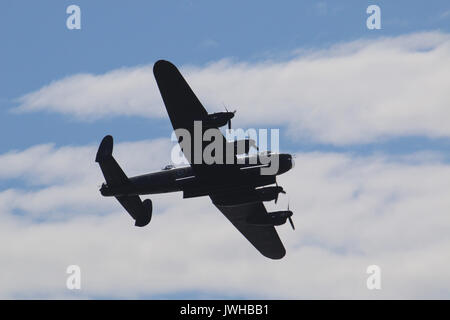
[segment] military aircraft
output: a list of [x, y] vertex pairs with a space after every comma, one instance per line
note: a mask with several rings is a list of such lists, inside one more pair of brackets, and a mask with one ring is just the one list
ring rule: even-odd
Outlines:
[[[189, 162], [189, 166], [177, 167], [168, 164], [162, 171], [131, 177], [127, 177], [112, 155], [113, 147], [113, 138], [109, 135], [104, 137], [99, 147], [95, 161], [99, 163], [106, 182], [101, 185], [100, 192], [103, 196], [114, 196], [135, 221], [136, 226], [143, 227], [150, 222], [152, 215], [152, 202], [149, 198], [141, 202], [140, 195], [146, 195], [182, 191], [184, 198], [209, 196], [212, 202], [261, 254], [272, 259], [282, 259], [286, 252], [274, 226], [284, 225], [288, 219], [294, 230], [294, 225], [291, 218], [293, 214], [290, 209], [268, 213], [263, 202], [277, 200], [280, 193], [285, 193], [282, 187], [277, 185], [276, 176], [284, 173], [294, 167], [294, 159], [290, 154], [276, 153], [265, 153], [266, 156], [277, 157], [278, 167], [274, 174], [262, 174], [260, 169], [268, 164], [262, 161], [262, 153], [249, 155], [249, 147], [255, 144], [249, 139], [228, 142], [218, 128], [227, 125], [231, 129], [231, 120], [236, 113], [230, 111], [208, 114], [177, 68], [170, 62], [161, 59], [154, 64], [153, 72], [165, 106], [183, 152]], [[241, 160], [231, 164], [223, 162], [208, 164], [203, 160], [199, 162], [193, 161], [192, 152], [185, 151], [191, 142], [183, 144], [183, 138], [177, 132], [182, 129], [195, 136], [194, 124], [199, 120], [203, 125], [201, 131], [202, 135], [206, 130], [216, 130], [225, 145], [233, 144], [233, 157], [238, 158], [237, 144], [244, 143], [245, 147]], [[202, 141], [200, 151], [207, 147], [208, 141]]]

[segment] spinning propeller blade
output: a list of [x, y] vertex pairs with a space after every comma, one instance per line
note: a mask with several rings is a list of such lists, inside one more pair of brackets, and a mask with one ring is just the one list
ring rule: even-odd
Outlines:
[[290, 223], [293, 230], [295, 230], [295, 227], [293, 221], [291, 217], [288, 218]]
[[[280, 192], [276, 194], [278, 195], [276, 196], [275, 201], [275, 205], [277, 203], [278, 199], [280, 193], [286, 194], [286, 193], [283, 188], [282, 188]], [[277, 187], [278, 187], [278, 185], [277, 181], [275, 182]]]
[[[295, 227], [292, 219], [290, 215], [290, 217], [288, 219], [293, 230], [295, 230]], [[290, 211], [289, 206], [289, 200], [288, 202], [288, 206], [287, 210]]]
[[[231, 120], [232, 119], [228, 120], [228, 129], [231, 130]], [[229, 112], [226, 106], [225, 105], [224, 103], [224, 107], [227, 113], [228, 112]], [[234, 114], [235, 114], [237, 110], [235, 110], [232, 112], [234, 116]]]

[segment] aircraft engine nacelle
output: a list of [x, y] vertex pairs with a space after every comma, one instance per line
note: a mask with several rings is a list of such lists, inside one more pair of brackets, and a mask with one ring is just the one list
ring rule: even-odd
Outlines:
[[227, 193], [219, 195], [215, 195], [213, 201], [216, 205], [227, 206], [232, 206], [256, 202], [277, 200], [279, 193], [285, 193], [282, 187], [278, 186], [270, 186], [272, 187], [267, 187], [256, 189], [251, 193], [243, 192], [239, 192]]
[[257, 192], [257, 196], [259, 201], [268, 201], [277, 200], [279, 195], [279, 193], [285, 193], [282, 187], [278, 186], [273, 186], [269, 187], [266, 187], [254, 190]]
[[248, 139], [245, 139], [239, 140], [232, 142], [228, 142], [228, 143], [233, 145], [234, 154], [238, 155], [243, 154], [248, 154], [251, 147], [257, 148], [255, 140], [246, 138]]
[[225, 126], [234, 116], [234, 112], [219, 112], [215, 113], [209, 114], [206, 118], [202, 120], [202, 126], [206, 128], [217, 128]]
[[277, 211], [268, 213], [268, 215], [263, 217], [257, 216], [249, 216], [247, 219], [247, 223], [254, 225], [264, 226], [265, 225], [277, 226], [285, 224], [288, 218], [289, 219], [293, 214], [293, 212], [289, 210], [285, 210], [287, 211]]

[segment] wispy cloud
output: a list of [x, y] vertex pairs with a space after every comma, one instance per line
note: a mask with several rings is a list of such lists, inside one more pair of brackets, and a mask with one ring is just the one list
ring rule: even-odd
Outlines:
[[320, 1], [316, 3], [315, 8], [317, 12], [317, 14], [322, 16], [327, 15], [328, 10], [328, 6], [326, 2], [324, 1]]
[[201, 46], [205, 48], [215, 48], [219, 46], [219, 44], [216, 40], [212, 39], [204, 39], [206, 40], [202, 41]]
[[441, 19], [445, 19], [450, 18], [450, 10], [446, 10], [448, 11], [443, 11], [445, 12], [441, 13], [440, 17]]
[[[221, 110], [224, 102], [238, 109], [237, 125], [286, 125], [294, 136], [337, 145], [368, 143], [384, 138], [413, 135], [432, 137], [450, 137], [450, 129], [448, 125], [450, 98], [448, 91], [447, 80], [450, 67], [450, 35], [442, 33], [430, 32], [370, 40], [363, 40], [337, 45], [325, 50], [314, 50], [286, 61], [267, 61], [251, 64], [224, 60], [201, 67], [185, 66], [182, 70], [196, 93], [210, 111]], [[56, 81], [34, 92], [29, 93], [19, 98], [19, 105], [16, 110], [21, 112], [46, 111], [68, 114], [84, 119], [92, 119], [117, 115], [134, 115], [150, 117], [164, 117], [165, 111], [150, 66], [114, 70], [102, 75], [80, 74]]]
[[[297, 228], [294, 233], [287, 225], [278, 228], [288, 252], [285, 260], [273, 261], [265, 259], [248, 243], [206, 198], [182, 200], [179, 194], [150, 196], [154, 202], [154, 218], [144, 229], [135, 228], [130, 218], [113, 198], [101, 198], [96, 187], [102, 178], [99, 170], [93, 162], [96, 146], [65, 147], [61, 148], [45, 145], [0, 155], [0, 168], [7, 163], [14, 173], [0, 172], [4, 179], [35, 180], [33, 189], [25, 185], [0, 191], [0, 251], [1, 262], [0, 296], [4, 298], [17, 297], [135, 297], [198, 291], [222, 297], [233, 296], [272, 298], [414, 298], [449, 297], [450, 279], [447, 256], [450, 249], [449, 217], [450, 167], [435, 158], [417, 156], [413, 164], [384, 156], [356, 157], [346, 154], [322, 153], [298, 153], [294, 170], [280, 177], [279, 182], [288, 192]], [[157, 140], [117, 144], [115, 155], [129, 175], [156, 170], [168, 158], [170, 142]], [[79, 264], [82, 269], [82, 289], [80, 293], [69, 292], [65, 287], [65, 269], [70, 264]], [[381, 265], [383, 272], [383, 290], [376, 292], [365, 289], [366, 267], [371, 264]], [[278, 203], [278, 209], [285, 207], [287, 200], [286, 196]], [[155, 148], [168, 151], [154, 153]], [[32, 161], [36, 174], [29, 165]], [[274, 209], [274, 204], [268, 204], [269, 209]]]

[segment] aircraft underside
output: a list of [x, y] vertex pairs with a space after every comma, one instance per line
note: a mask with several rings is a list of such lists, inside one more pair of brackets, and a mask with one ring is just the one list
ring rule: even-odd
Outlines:
[[[183, 198], [209, 196], [213, 203], [253, 246], [265, 256], [272, 259], [281, 259], [286, 251], [274, 227], [285, 224], [288, 220], [294, 229], [291, 217], [293, 213], [289, 209], [280, 211], [268, 212], [262, 202], [271, 201], [277, 202], [280, 193], [285, 193], [282, 187], [277, 185], [275, 177], [288, 171], [294, 166], [294, 160], [290, 154], [264, 153], [249, 155], [250, 148], [258, 149], [254, 140], [248, 139], [228, 142], [218, 128], [226, 124], [231, 129], [231, 120], [237, 111], [208, 114], [176, 67], [169, 62], [161, 60], [154, 65], [154, 74], [167, 111], [182, 151], [189, 162], [189, 166], [176, 168], [169, 166], [164, 170], [128, 178], [112, 155], [113, 147], [113, 137], [108, 135], [101, 142], [96, 157], [106, 181], [99, 190], [103, 196], [114, 196], [135, 221], [136, 226], [143, 227], [152, 220], [153, 202], [149, 199], [142, 201], [140, 196], [153, 194], [183, 191]], [[199, 122], [204, 124], [199, 131], [202, 137], [207, 130], [212, 131], [215, 136], [214, 142], [220, 142], [224, 149], [217, 150], [231, 152], [232, 163], [228, 165], [229, 153], [222, 152], [214, 163], [203, 159], [196, 163], [196, 155], [203, 155], [209, 143], [202, 142], [198, 153], [191, 154], [190, 150], [196, 150], [195, 139], [185, 141], [184, 133], [194, 137], [198, 132], [196, 127]], [[237, 156], [244, 154], [239, 161]]]

